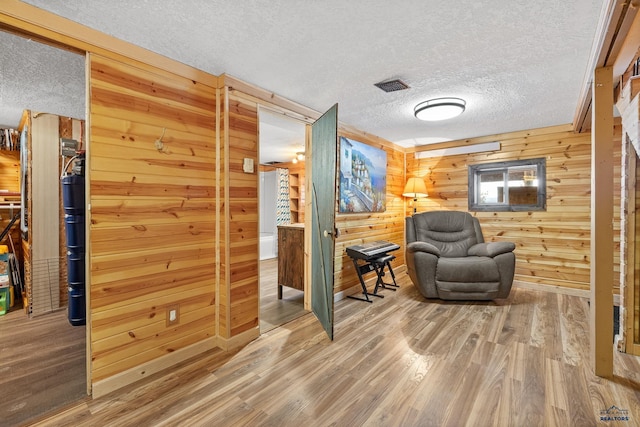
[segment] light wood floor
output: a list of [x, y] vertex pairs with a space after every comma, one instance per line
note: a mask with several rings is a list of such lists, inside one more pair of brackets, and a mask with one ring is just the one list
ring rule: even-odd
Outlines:
[[283, 287], [283, 295], [282, 299], [277, 299], [277, 258], [273, 258], [260, 261], [260, 329], [262, 334], [288, 322], [306, 313], [304, 309], [304, 292], [288, 287]]
[[86, 396], [85, 328], [71, 326], [67, 320], [66, 309], [29, 319], [22, 308], [16, 308], [0, 318], [0, 426], [8, 426], [17, 425]]
[[[30, 320], [21, 308], [17, 307], [4, 316], [0, 316], [0, 426], [11, 425], [18, 425], [28, 420], [64, 406], [69, 403], [86, 397], [85, 327], [73, 327], [68, 322], [65, 309]], [[261, 331], [266, 332], [290, 321], [306, 313], [303, 307], [303, 292], [285, 287], [282, 300], [277, 300], [277, 259], [261, 261]]]
[[[640, 425], [640, 362], [637, 357], [615, 353], [616, 375], [612, 381], [592, 376], [588, 348], [587, 300], [577, 297], [516, 288], [507, 301], [482, 303], [458, 303], [424, 300], [402, 274], [397, 275], [402, 288], [398, 292], [384, 291], [386, 297], [369, 303], [348, 299], [336, 303], [335, 341], [329, 341], [313, 315], [306, 315], [269, 332], [234, 353], [213, 351], [110, 395], [71, 406], [67, 410], [37, 424], [41, 426], [330, 426], [545, 426]], [[626, 412], [629, 422], [599, 422], [601, 412], [614, 406]]]

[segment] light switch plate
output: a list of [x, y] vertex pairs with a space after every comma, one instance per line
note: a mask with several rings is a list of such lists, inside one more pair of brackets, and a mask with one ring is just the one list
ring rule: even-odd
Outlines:
[[243, 171], [246, 173], [253, 173], [254, 171], [254, 162], [252, 158], [244, 158], [243, 167]]
[[177, 304], [173, 304], [175, 305], [168, 306], [166, 309], [166, 326], [169, 327], [179, 324], [180, 318], [179, 305]]

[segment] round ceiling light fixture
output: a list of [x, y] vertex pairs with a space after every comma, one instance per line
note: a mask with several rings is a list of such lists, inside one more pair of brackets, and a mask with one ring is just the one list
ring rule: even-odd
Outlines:
[[425, 101], [417, 105], [414, 110], [415, 117], [421, 120], [428, 121], [437, 121], [449, 119], [460, 115], [465, 109], [466, 103], [463, 99], [457, 98], [438, 98]]

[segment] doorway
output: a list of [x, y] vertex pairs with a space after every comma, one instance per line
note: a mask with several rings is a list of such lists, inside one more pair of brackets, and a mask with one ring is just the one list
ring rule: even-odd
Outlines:
[[[0, 402], [0, 419], [8, 425], [20, 425], [53, 410], [87, 396], [86, 325], [71, 325], [67, 314], [66, 253], [64, 246], [58, 251], [58, 241], [64, 242], [64, 217], [58, 214], [61, 203], [59, 179], [61, 159], [59, 155], [60, 136], [70, 136], [73, 131], [72, 122], [84, 121], [85, 109], [85, 59], [83, 55], [2, 32], [0, 38], [3, 49], [3, 66], [0, 77], [0, 90], [3, 94], [3, 103], [0, 113], [0, 128], [19, 129], [24, 109], [34, 112], [31, 116], [41, 128], [37, 143], [33, 140], [28, 162], [38, 158], [50, 166], [51, 178], [39, 180], [52, 185], [51, 190], [42, 190], [38, 185], [22, 189], [18, 181], [17, 192], [20, 199], [37, 201], [40, 207], [36, 209], [27, 205], [22, 211], [29, 211], [32, 216], [19, 220], [15, 226], [12, 252], [19, 255], [19, 271], [23, 281], [26, 274], [33, 286], [29, 298], [14, 293], [14, 304], [0, 319], [0, 337], [2, 352], [0, 369], [3, 373], [0, 383], [4, 395]], [[1, 190], [12, 185], [13, 179], [2, 175]], [[21, 156], [17, 154], [15, 177], [20, 176]], [[25, 261], [24, 253], [31, 253], [33, 257]], [[50, 127], [56, 127], [49, 137], [47, 133]], [[38, 227], [40, 221], [39, 229], [29, 228], [27, 224]], [[42, 172], [42, 166], [38, 166], [38, 172]]]
[[305, 166], [305, 123], [271, 111], [262, 107], [259, 111], [259, 178], [260, 272], [259, 276], [260, 288], [260, 332], [265, 333], [309, 312], [304, 309], [303, 274], [303, 263], [294, 261], [297, 257], [302, 258], [304, 247], [304, 210], [305, 190], [304, 186]]

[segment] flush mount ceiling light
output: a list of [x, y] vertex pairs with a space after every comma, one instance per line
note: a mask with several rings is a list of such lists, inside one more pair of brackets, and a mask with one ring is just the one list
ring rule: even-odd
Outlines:
[[415, 117], [421, 120], [428, 121], [436, 121], [449, 119], [460, 115], [465, 109], [466, 103], [464, 100], [457, 98], [438, 98], [423, 102], [417, 105], [414, 110]]

